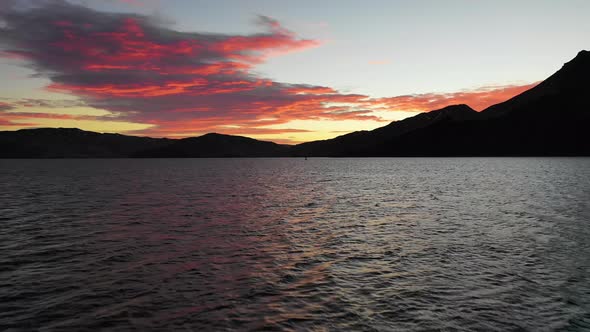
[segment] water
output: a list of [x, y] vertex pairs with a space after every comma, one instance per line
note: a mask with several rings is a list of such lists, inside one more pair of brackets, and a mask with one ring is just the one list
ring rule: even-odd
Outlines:
[[590, 330], [590, 159], [586, 158], [312, 159], [82, 160], [0, 160], [0, 330], [236, 330], [389, 331], [422, 330], [573, 331]]

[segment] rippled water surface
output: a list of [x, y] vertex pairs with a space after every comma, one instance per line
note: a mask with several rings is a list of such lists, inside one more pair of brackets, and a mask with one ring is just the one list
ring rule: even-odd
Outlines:
[[342, 330], [395, 331], [414, 330], [581, 331], [590, 329], [590, 158], [484, 158], [394, 159], [261, 159], [126, 160], [0, 160], [0, 330], [185, 330], [206, 331], [229, 330]]

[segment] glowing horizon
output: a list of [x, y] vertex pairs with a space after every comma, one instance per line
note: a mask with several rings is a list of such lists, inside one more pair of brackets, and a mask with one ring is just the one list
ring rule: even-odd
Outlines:
[[[9, 74], [0, 83], [7, 87], [0, 95], [0, 130], [42, 127], [76, 127], [80, 129], [143, 136], [179, 138], [200, 135], [210, 132], [246, 136], [283, 143], [294, 143], [330, 138], [352, 131], [373, 129], [418, 113], [437, 109], [453, 104], [466, 104], [479, 111], [510, 98], [534, 86], [546, 72], [514, 78], [508, 81], [491, 83], [487, 80], [467, 85], [460, 89], [446, 90], [444, 85], [430, 92], [403, 93], [384, 96], [378, 93], [367, 93], [359, 89], [309, 83], [287, 83], [269, 72], [261, 73], [261, 68], [273, 68], [275, 59], [301, 57], [316, 50], [332, 48], [334, 41], [320, 37], [302, 37], [281, 21], [267, 16], [257, 15], [253, 31], [242, 33], [186, 31], [156, 16], [145, 13], [146, 8], [156, 2], [129, 1], [113, 2], [111, 8], [92, 8], [70, 1], [43, 0], [33, 6], [10, 0], [0, 6], [0, 68]], [[392, 66], [394, 61], [386, 57], [374, 57], [365, 64], [376, 68]], [[317, 67], [310, 63], [310, 82], [321, 80], [312, 70]], [[349, 67], [350, 77], [365, 69]], [[179, 1], [177, 7], [188, 6], [186, 2]], [[404, 80], [392, 78], [391, 83]], [[558, 60], [554, 66], [567, 60]]]

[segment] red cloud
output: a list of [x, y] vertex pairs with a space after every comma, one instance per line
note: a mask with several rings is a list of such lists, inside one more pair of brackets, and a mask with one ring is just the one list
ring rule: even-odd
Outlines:
[[408, 110], [425, 111], [439, 109], [452, 104], [468, 104], [474, 109], [480, 111], [492, 105], [502, 102], [523, 92], [537, 85], [539, 82], [521, 85], [493, 86], [484, 87], [474, 90], [465, 91], [450, 93], [434, 93], [411, 95], [400, 96], [385, 98], [375, 99], [374, 102], [384, 104], [383, 108], [389, 110]]
[[269, 54], [289, 52], [317, 46], [318, 42], [313, 40], [297, 39], [295, 35], [281, 27], [277, 21], [262, 17], [262, 22], [270, 28], [271, 33], [251, 36], [206, 37], [188, 35], [164, 41], [156, 41], [154, 37], [149, 35], [138, 19], [132, 18], [124, 18], [113, 31], [98, 31], [75, 22], [65, 21], [56, 21], [52, 23], [62, 35], [61, 40], [49, 44], [48, 52], [65, 55], [73, 60], [67, 63], [63, 69], [79, 71], [89, 71], [99, 76], [103, 71], [115, 76], [119, 72], [139, 76], [146, 75], [148, 79], [134, 82], [117, 82], [82, 84], [53, 83], [47, 88], [54, 91], [67, 91], [88, 97], [104, 98], [117, 97], [134, 97], [141, 98], [183, 94], [192, 95], [202, 95], [248, 91], [261, 86], [271, 86], [272, 82], [247, 76], [249, 70], [254, 63], [262, 62]]
[[9, 110], [15, 108], [11, 105], [6, 103], [0, 102], [0, 112], [3, 111]]
[[95, 120], [97, 117], [78, 115], [55, 114], [45, 113], [23, 112], [15, 112], [13, 113], [2, 113], [0, 119], [0, 126], [11, 127], [33, 127], [38, 125], [35, 121], [35, 119], [48, 119], [71, 120]]
[[[215, 131], [244, 134], [276, 133], [276, 129], [260, 128], [274, 124], [283, 124], [295, 119], [312, 120], [330, 119], [383, 120], [371, 112], [375, 110], [430, 110], [457, 103], [467, 103], [478, 109], [506, 99], [530, 87], [531, 85], [483, 88], [479, 90], [446, 94], [428, 94], [375, 99], [365, 95], [341, 93], [330, 87], [276, 82], [253, 75], [252, 68], [269, 57], [319, 46], [320, 41], [300, 38], [275, 20], [261, 16], [258, 23], [265, 29], [262, 33], [247, 35], [227, 35], [208, 33], [192, 33], [176, 31], [146, 16], [100, 12], [65, 2], [48, 2], [44, 6], [26, 11], [8, 10], [0, 14], [5, 25], [0, 27], [0, 57], [18, 57], [29, 61], [38, 74], [51, 80], [47, 90], [71, 93], [81, 98], [85, 104], [113, 112], [122, 120], [153, 124], [152, 128], [141, 133], [158, 136], [193, 135], [197, 132]], [[28, 114], [23, 116], [34, 118], [39, 115]]]
[[25, 60], [29, 59], [29, 55], [25, 52], [15, 51], [0, 51], [0, 58], [12, 59], [21, 60]]

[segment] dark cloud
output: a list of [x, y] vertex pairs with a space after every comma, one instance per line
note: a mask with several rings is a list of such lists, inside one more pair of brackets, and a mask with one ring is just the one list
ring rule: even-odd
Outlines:
[[[260, 16], [256, 19], [263, 32], [247, 35], [233, 35], [210, 33], [182, 32], [173, 29], [170, 24], [155, 18], [137, 14], [102, 12], [61, 0], [22, 1], [5, 0], [0, 2], [0, 57], [19, 58], [39, 76], [51, 80], [47, 90], [72, 94], [81, 98], [78, 105], [30, 99], [10, 103], [19, 107], [34, 106], [51, 107], [90, 106], [110, 111], [122, 120], [155, 125], [144, 134], [167, 135], [221, 130], [231, 124], [234, 131], [270, 132], [268, 128], [260, 128], [272, 124], [283, 124], [292, 120], [327, 119], [382, 120], [373, 114], [373, 110], [417, 109], [421, 107], [438, 105], [433, 99], [455, 104], [456, 99], [445, 95], [425, 95], [372, 99], [364, 95], [340, 93], [332, 88], [303, 84], [289, 84], [278, 82], [253, 74], [253, 68], [269, 57], [319, 46], [320, 41], [300, 38], [272, 18]], [[469, 95], [458, 95], [459, 99], [468, 99]]]
[[7, 103], [0, 102], [0, 111], [5, 111], [10, 110], [14, 108], [15, 107]]
[[[88, 105], [117, 112], [127, 120], [146, 122], [159, 126], [170, 126], [178, 130], [188, 119], [199, 119], [207, 127], [229, 124], [256, 126], [269, 123], [259, 119], [274, 118], [273, 123], [284, 123], [292, 119], [343, 118], [376, 118], [363, 111], [352, 109], [347, 113], [332, 113], [324, 104], [331, 102], [357, 102], [368, 97], [359, 95], [342, 95], [330, 88], [299, 84], [285, 84], [258, 77], [251, 73], [252, 67], [264, 61], [267, 57], [317, 46], [319, 41], [299, 38], [270, 17], [259, 16], [257, 22], [266, 32], [249, 35], [227, 35], [211, 33], [190, 33], [176, 31], [155, 18], [139, 15], [98, 12], [92, 9], [57, 0], [53, 0], [22, 8], [12, 8], [1, 13], [0, 19], [6, 23], [0, 30], [0, 44], [4, 55], [23, 58], [36, 73], [51, 80], [48, 90], [78, 95]], [[185, 130], [193, 132], [200, 123], [193, 123]]]
[[61, 100], [47, 99], [25, 98], [15, 99], [17, 98], [6, 98], [0, 97], [0, 105], [4, 104], [6, 105], [10, 104], [12, 109], [13, 108], [40, 107], [41, 108], [53, 108], [60, 109], [78, 107], [82, 107], [87, 106], [85, 102], [81, 100]]
[[[317, 46], [319, 41], [298, 38], [295, 34], [281, 26], [276, 20], [263, 16], [258, 17], [258, 23], [266, 32], [250, 35], [226, 35], [210, 33], [193, 33], [179, 32], [148, 16], [100, 12], [63, 1], [53, 0], [24, 9], [15, 7], [2, 13], [0, 19], [5, 23], [0, 30], [0, 44], [4, 55], [26, 59], [37, 75], [49, 78], [52, 82], [47, 88], [52, 91], [72, 93], [80, 97], [89, 105], [117, 112], [127, 119], [159, 124], [159, 120], [172, 121], [176, 120], [216, 118], [220, 124], [253, 122], [262, 117], [276, 116], [285, 122], [295, 118], [331, 118], [330, 112], [323, 107], [324, 102], [358, 100], [366, 96], [341, 95], [329, 88], [298, 84], [285, 84], [258, 77], [251, 73], [252, 67], [270, 56]], [[304, 110], [296, 105], [306, 105]]]

